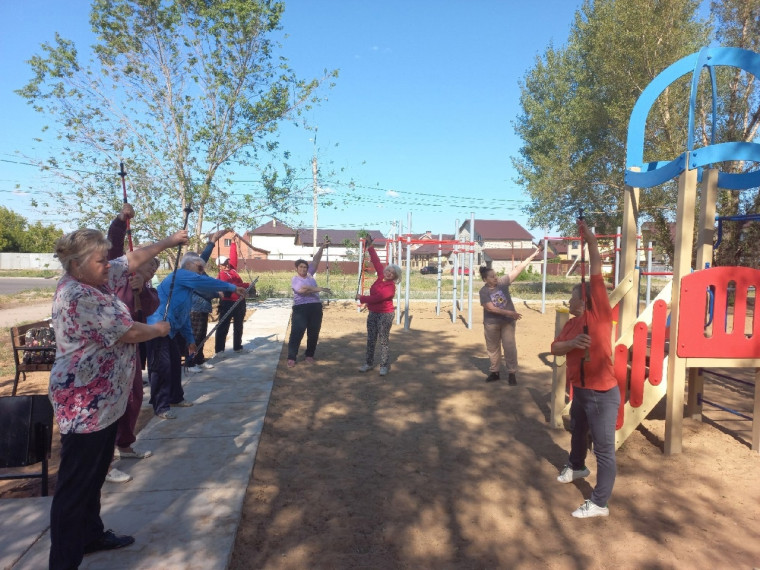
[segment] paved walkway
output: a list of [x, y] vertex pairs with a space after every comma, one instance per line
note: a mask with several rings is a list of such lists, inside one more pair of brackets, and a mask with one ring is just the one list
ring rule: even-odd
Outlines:
[[[116, 466], [134, 478], [127, 484], [104, 483], [102, 497], [102, 517], [106, 528], [113, 528], [117, 533], [134, 535], [136, 543], [118, 551], [94, 553], [84, 558], [81, 569], [226, 569], [231, 555], [246, 489], [249, 481], [290, 314], [290, 299], [258, 302], [255, 313], [245, 322], [243, 342], [251, 353], [238, 356], [230, 351], [213, 369], [184, 377], [185, 398], [195, 404], [192, 408], [175, 408], [177, 420], [152, 419], [138, 436], [137, 448], [153, 450], [154, 456], [143, 460], [120, 460]], [[47, 567], [49, 544], [49, 512], [51, 497], [0, 500], [0, 568], [17, 570], [36, 570]]]

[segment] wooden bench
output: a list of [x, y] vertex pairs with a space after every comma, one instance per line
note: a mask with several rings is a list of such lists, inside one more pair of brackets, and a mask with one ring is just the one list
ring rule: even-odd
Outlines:
[[49, 372], [52, 368], [53, 362], [28, 362], [29, 358], [24, 358], [34, 352], [55, 351], [55, 346], [51, 347], [37, 346], [27, 346], [26, 339], [27, 332], [33, 329], [41, 329], [48, 328], [52, 326], [50, 319], [10, 328], [11, 339], [15, 364], [15, 377], [12, 392], [12, 396], [16, 395], [18, 383], [21, 376], [26, 380], [26, 372]]

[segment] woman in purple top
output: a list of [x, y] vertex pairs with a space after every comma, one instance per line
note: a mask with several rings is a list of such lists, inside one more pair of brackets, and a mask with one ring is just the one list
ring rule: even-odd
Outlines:
[[318, 293], [323, 292], [330, 293], [330, 289], [318, 286], [313, 276], [317, 269], [324, 249], [329, 244], [325, 243], [319, 247], [310, 264], [302, 259], [295, 261], [297, 273], [292, 279], [291, 284], [294, 299], [291, 323], [291, 331], [288, 346], [288, 357], [287, 366], [291, 368], [295, 366], [300, 344], [305, 332], [307, 335], [307, 344], [305, 354], [305, 360], [310, 363], [314, 363], [314, 356], [321, 326], [323, 314], [322, 303]]

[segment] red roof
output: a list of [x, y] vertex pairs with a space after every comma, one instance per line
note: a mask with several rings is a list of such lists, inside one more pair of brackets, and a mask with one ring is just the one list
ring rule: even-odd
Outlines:
[[283, 223], [273, 220], [248, 232], [249, 235], [256, 235], [263, 236], [261, 235], [274, 236], [295, 236], [297, 232]]
[[[483, 249], [483, 253], [493, 260], [496, 261], [522, 261], [524, 260], [535, 251], [535, 248], [489, 248]], [[552, 259], [556, 257], [550, 250], [548, 253], [547, 259]], [[535, 258], [535, 261], [539, 261], [543, 260], [543, 255], [540, 255]]]
[[[436, 244], [423, 244], [418, 247], [412, 251], [411, 256], [419, 255], [430, 255], [437, 256], [438, 254], [439, 246]], [[441, 255], [447, 257], [453, 250], [453, 245], [441, 245]]]
[[[345, 230], [323, 229], [317, 228], [317, 243], [320, 244], [324, 242], [325, 235], [329, 237], [329, 241], [336, 246], [340, 246], [346, 240], [353, 244], [358, 244], [359, 240], [358, 232], [355, 230]], [[306, 228], [298, 231], [298, 236], [295, 243], [304, 246], [309, 246], [313, 244], [313, 228]], [[384, 247], [386, 239], [379, 230], [367, 230], [367, 232], [373, 240], [376, 247]]]
[[[512, 220], [479, 220], [475, 219], [474, 224], [476, 236], [483, 240], [524, 240], [533, 241], [533, 236], [518, 223]], [[460, 230], [469, 230], [469, 221], [467, 221], [460, 226]]]

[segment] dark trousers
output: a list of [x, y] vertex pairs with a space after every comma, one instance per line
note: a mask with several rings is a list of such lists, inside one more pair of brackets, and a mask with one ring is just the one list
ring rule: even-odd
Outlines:
[[190, 319], [196, 346], [200, 349], [189, 363], [190, 366], [203, 364], [206, 360], [203, 353], [203, 347], [199, 344], [203, 342], [207, 334], [209, 313], [201, 312], [190, 312]]
[[295, 360], [297, 356], [301, 342], [305, 332], [307, 336], [307, 342], [305, 354], [306, 357], [313, 357], [315, 353], [321, 327], [323, 316], [323, 308], [321, 303], [307, 303], [293, 306], [291, 325], [291, 331], [288, 346], [288, 359]]
[[113, 454], [117, 427], [115, 422], [104, 429], [93, 433], [81, 434], [61, 434], [61, 452], [56, 487], [51, 507], [50, 518], [51, 547], [49, 557], [49, 568], [53, 570], [76, 569], [83, 560], [85, 546], [101, 537], [104, 531], [104, 526], [100, 516], [100, 494]]
[[[215, 335], [215, 353], [223, 352], [225, 349], [226, 339], [229, 329], [230, 321], [233, 321], [233, 350], [242, 350], [242, 341], [243, 325], [245, 317], [246, 307], [245, 301], [241, 301], [230, 316], [218, 325]], [[236, 302], [227, 300], [221, 300], [218, 307], [220, 320]]]
[[573, 470], [579, 470], [584, 467], [587, 453], [587, 435], [590, 431], [593, 441], [593, 449], [597, 462], [597, 482], [590, 498], [596, 505], [606, 507], [611, 495], [616, 476], [615, 437], [617, 416], [620, 402], [620, 392], [617, 386], [609, 390], [601, 391], [574, 387], [570, 413], [571, 419], [571, 451], [569, 457], [569, 463]]
[[169, 405], [178, 403], [184, 399], [184, 393], [181, 383], [181, 351], [177, 340], [166, 336], [148, 341], [148, 365], [151, 394], [150, 402], [156, 414], [166, 411], [171, 407]]

